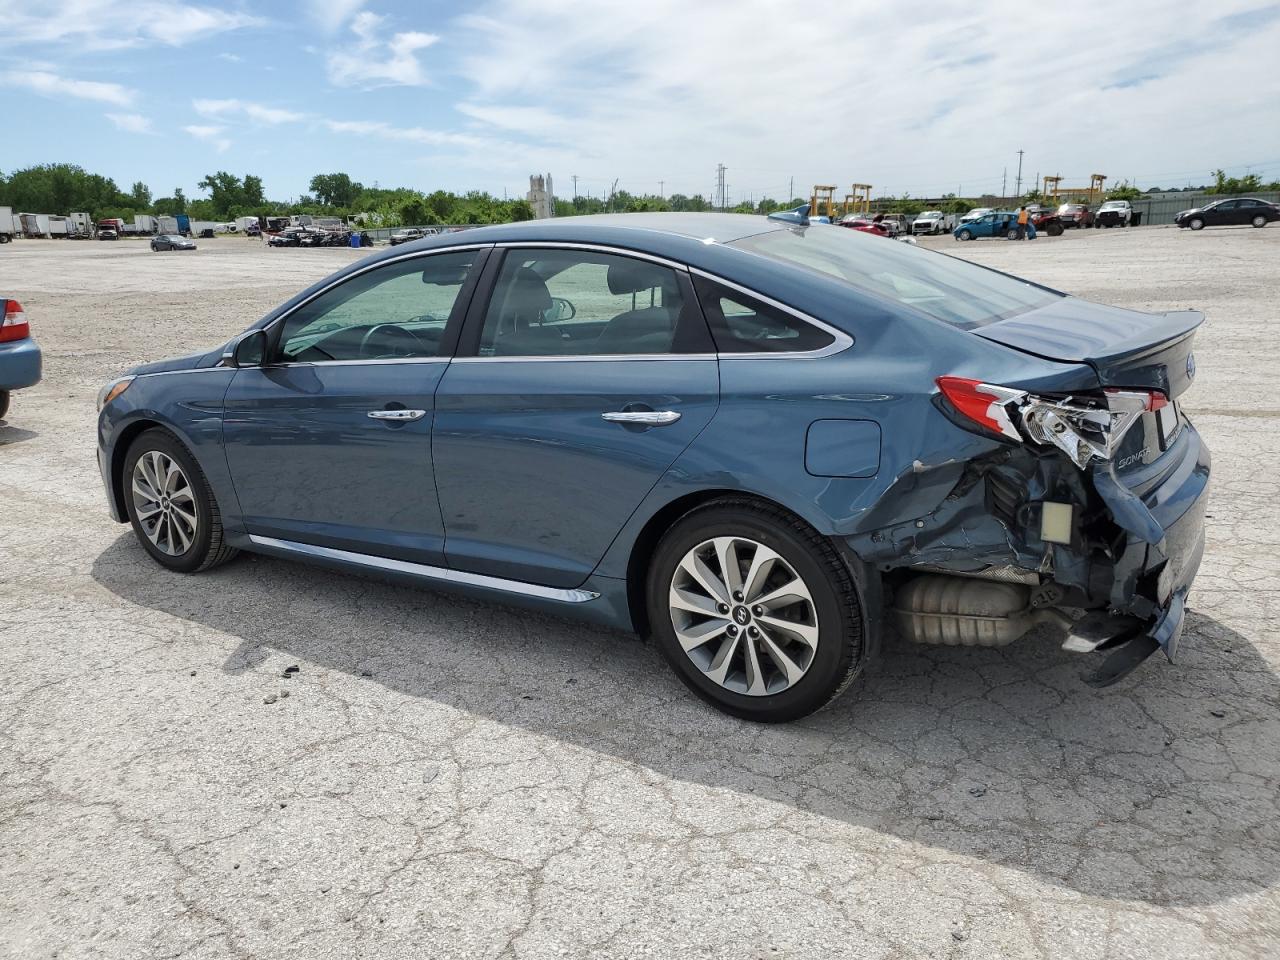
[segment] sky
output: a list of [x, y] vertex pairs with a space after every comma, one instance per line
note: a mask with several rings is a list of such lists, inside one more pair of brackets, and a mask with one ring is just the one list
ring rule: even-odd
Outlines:
[[112, 177], [124, 189], [141, 179], [160, 197], [179, 187], [195, 198], [199, 179], [219, 169], [262, 176], [268, 197], [286, 200], [306, 192], [313, 173], [345, 172], [364, 184], [524, 195], [530, 173], [552, 173], [557, 196], [606, 192], [711, 194], [722, 162], [730, 201], [808, 194], [813, 184], [871, 183], [874, 195], [1013, 192], [1021, 149], [1023, 189], [1039, 174], [1061, 174], [1074, 186], [1096, 172], [1145, 187], [1206, 183], [1215, 167], [1280, 180], [1280, 3], [1251, 0], [1039, 3], [863, 0], [469, 0], [279, 0], [269, 3], [168, 0], [0, 0], [0, 171], [49, 162], [70, 162]]

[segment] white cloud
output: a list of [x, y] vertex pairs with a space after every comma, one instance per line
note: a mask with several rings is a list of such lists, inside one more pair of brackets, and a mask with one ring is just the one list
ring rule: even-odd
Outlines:
[[332, 132], [376, 137], [387, 140], [418, 143], [434, 146], [445, 146], [471, 148], [482, 148], [494, 145], [492, 140], [468, 134], [417, 127], [397, 127], [381, 121], [342, 121], [329, 119], [324, 121], [325, 126]]
[[128, 132], [148, 134], [153, 132], [150, 119], [138, 114], [108, 113], [104, 115], [113, 122], [117, 129]]
[[260, 17], [172, 0], [132, 0], [126, 3], [115, 0], [24, 0], [0, 5], [0, 33], [8, 44], [67, 42], [88, 49], [114, 49], [155, 43], [177, 46], [243, 27], [262, 25], [266, 22]]
[[91, 100], [121, 106], [130, 106], [136, 96], [136, 91], [115, 83], [80, 80], [62, 76], [48, 71], [24, 71], [13, 70], [0, 75], [0, 85], [23, 88], [51, 97], [68, 97]]
[[231, 145], [231, 141], [222, 135], [225, 133], [225, 127], [214, 125], [188, 125], [183, 127], [184, 131], [193, 137], [211, 144], [220, 153], [225, 152]]
[[[527, 141], [515, 155], [480, 158], [477, 175], [514, 177], [538, 170], [595, 177], [595, 190], [619, 175], [625, 188], [708, 193], [717, 161], [728, 165], [729, 194], [784, 196], [794, 174], [796, 194], [807, 195], [813, 183], [872, 182], [875, 194], [999, 191], [1005, 166], [1011, 192], [1020, 148], [1024, 149], [1023, 188], [1039, 173], [1060, 173], [1078, 183], [1097, 170], [1118, 179], [1199, 167], [1202, 181], [1214, 166], [1280, 156], [1280, 131], [1257, 120], [1280, 101], [1280, 74], [1273, 62], [1280, 40], [1280, 15], [1249, 0], [1172, 7], [1168, 0], [1135, 0], [1127, 5], [1085, 0], [1072, 7], [1072, 21], [1107, 24], [1105, 30], [1065, 31], [1058, 8], [999, 0], [979, 5], [937, 5], [924, 19], [912, 5], [815, 0], [800, 13], [769, 0], [696, 3], [674, 0], [612, 5], [604, 16], [595, 0], [494, 0], [462, 18], [449, 46], [465, 51], [459, 71], [472, 87], [459, 108], [479, 136], [493, 131]], [[857, 37], [858, 57], [815, 43], [815, 37]], [[1188, 116], [1196, 117], [1196, 137], [1185, 136]], [[1165, 159], [1176, 142], [1179, 160]]]
[[309, 18], [327, 33], [335, 33], [364, 6], [366, 0], [307, 0], [307, 7]]
[[328, 74], [332, 83], [339, 86], [357, 86], [367, 88], [396, 85], [418, 86], [428, 83], [428, 77], [418, 58], [418, 52], [438, 42], [440, 38], [437, 34], [414, 31], [392, 33], [388, 39], [383, 39], [385, 18], [363, 10], [355, 16], [350, 29], [357, 39], [347, 47], [331, 51], [328, 57]]
[[242, 62], [242, 57], [236, 54], [228, 52], [222, 52], [217, 55], [219, 59], [222, 59], [230, 62], [237, 63]]
[[241, 115], [253, 121], [267, 125], [275, 125], [288, 122], [297, 122], [306, 118], [306, 114], [237, 99], [194, 99], [192, 104], [197, 113], [207, 117], [226, 117], [230, 115]]

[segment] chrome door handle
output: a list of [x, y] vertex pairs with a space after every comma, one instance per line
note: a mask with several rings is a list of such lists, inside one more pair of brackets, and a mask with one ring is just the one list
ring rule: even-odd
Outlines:
[[366, 414], [370, 419], [405, 422], [421, 420], [426, 415], [427, 411], [423, 410], [403, 409], [384, 409], [370, 411]]
[[602, 419], [608, 422], [649, 426], [660, 426], [674, 423], [681, 418], [681, 413], [676, 411], [619, 411], [602, 413]]

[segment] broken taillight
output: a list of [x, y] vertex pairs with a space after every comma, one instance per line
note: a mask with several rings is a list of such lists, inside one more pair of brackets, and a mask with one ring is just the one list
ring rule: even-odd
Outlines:
[[30, 335], [29, 328], [25, 313], [20, 303], [15, 300], [8, 299], [1, 301], [4, 309], [3, 318], [0, 322], [0, 342], [6, 342], [24, 339]]
[[1020, 442], [1029, 440], [1039, 445], [1054, 446], [1063, 451], [1078, 467], [1084, 468], [1091, 459], [1109, 460], [1124, 436], [1144, 413], [1158, 410], [1169, 402], [1165, 395], [1156, 391], [1107, 389], [1102, 400], [1071, 397], [1059, 399], [1041, 398], [1024, 391], [960, 377], [941, 377], [935, 382], [956, 411], [987, 430]]

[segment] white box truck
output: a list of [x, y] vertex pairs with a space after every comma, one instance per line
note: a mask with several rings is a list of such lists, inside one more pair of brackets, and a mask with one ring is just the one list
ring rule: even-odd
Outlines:
[[88, 239], [92, 237], [93, 231], [93, 223], [88, 213], [84, 212], [73, 212], [69, 215], [68, 232], [68, 239]]
[[159, 234], [178, 234], [178, 223], [174, 216], [162, 215], [157, 217]]
[[14, 237], [14, 218], [11, 207], [5, 206], [0, 206], [0, 243], [9, 243]]
[[157, 218], [151, 215], [139, 214], [135, 215], [134, 226], [134, 232], [140, 235], [152, 236], [158, 233], [158, 227]]

